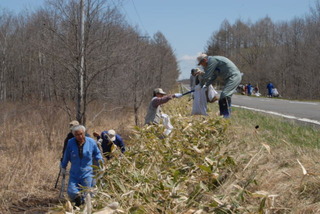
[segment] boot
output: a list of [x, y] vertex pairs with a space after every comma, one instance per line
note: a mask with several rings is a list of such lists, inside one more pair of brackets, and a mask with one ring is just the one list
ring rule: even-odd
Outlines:
[[226, 97], [228, 112], [230, 118], [231, 115], [231, 97]]
[[229, 118], [230, 116], [230, 107], [229, 109], [230, 104], [229, 104], [231, 100], [231, 99], [227, 97], [219, 100], [219, 105], [220, 115], [221, 115], [225, 118]]
[[80, 207], [83, 203], [82, 198], [79, 194], [78, 196], [76, 196], [75, 200], [74, 198], [75, 206]]

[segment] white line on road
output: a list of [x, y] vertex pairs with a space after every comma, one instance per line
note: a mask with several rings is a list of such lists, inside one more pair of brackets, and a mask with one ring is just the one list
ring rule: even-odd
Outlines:
[[319, 103], [305, 102], [293, 101], [289, 101], [289, 103], [302, 104], [316, 105], [319, 105]]
[[318, 125], [320, 125], [320, 121], [308, 119], [306, 118], [301, 118], [289, 115], [281, 114], [276, 112], [263, 110], [259, 109], [252, 108], [244, 106], [234, 105], [231, 106], [241, 108], [254, 111], [261, 112], [274, 115], [279, 116], [290, 119], [294, 119], [300, 121], [311, 123]]

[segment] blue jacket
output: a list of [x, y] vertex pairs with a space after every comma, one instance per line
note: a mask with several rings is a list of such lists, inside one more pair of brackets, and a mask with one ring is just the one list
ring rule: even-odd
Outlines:
[[85, 137], [85, 142], [83, 145], [83, 149], [82, 158], [79, 153], [78, 143], [76, 142], [76, 138], [73, 138], [68, 141], [67, 147], [62, 160], [61, 165], [62, 168], [66, 168], [69, 161], [71, 162], [70, 177], [73, 177], [84, 178], [88, 176], [92, 176], [93, 172], [93, 167], [92, 169], [93, 161], [93, 160], [100, 161], [98, 160], [103, 160], [102, 157], [101, 153], [96, 143], [93, 139], [89, 137]]
[[268, 83], [270, 84], [267, 84], [267, 89], [271, 91], [274, 87], [272, 83]]
[[248, 94], [252, 95], [251, 94], [252, 88], [251, 84], [248, 84], [247, 86], [247, 90]]

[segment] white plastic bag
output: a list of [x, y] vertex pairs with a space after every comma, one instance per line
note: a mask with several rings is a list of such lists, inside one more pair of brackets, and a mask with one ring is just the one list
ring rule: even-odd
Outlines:
[[163, 124], [165, 128], [165, 130], [163, 134], [167, 136], [170, 134], [173, 128], [172, 124], [171, 124], [169, 116], [166, 114], [162, 113], [161, 116], [163, 120]]
[[195, 86], [194, 90], [197, 91], [201, 90], [201, 88], [200, 84], [199, 84]]
[[272, 96], [274, 97], [278, 97], [279, 95], [279, 93], [277, 89], [275, 88], [273, 88], [272, 91]]
[[218, 92], [214, 89], [212, 85], [210, 85], [207, 87], [208, 89], [207, 93], [208, 91], [208, 98], [209, 102], [212, 102], [214, 98], [214, 97], [218, 95]]
[[[207, 112], [207, 105], [206, 88], [201, 88], [199, 85], [200, 89], [199, 90], [195, 90], [194, 95], [192, 110], [192, 115], [208, 115]], [[196, 88], [198, 86], [197, 84]]]

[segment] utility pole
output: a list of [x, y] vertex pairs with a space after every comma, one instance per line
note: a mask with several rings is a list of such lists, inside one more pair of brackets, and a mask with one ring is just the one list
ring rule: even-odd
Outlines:
[[84, 16], [84, 0], [80, 0], [80, 29], [79, 33], [80, 43], [79, 47], [80, 53], [80, 59], [78, 77], [78, 92], [77, 109], [77, 113], [76, 117], [77, 119], [80, 123], [81, 124], [85, 125], [84, 105], [84, 23], [85, 25]]

